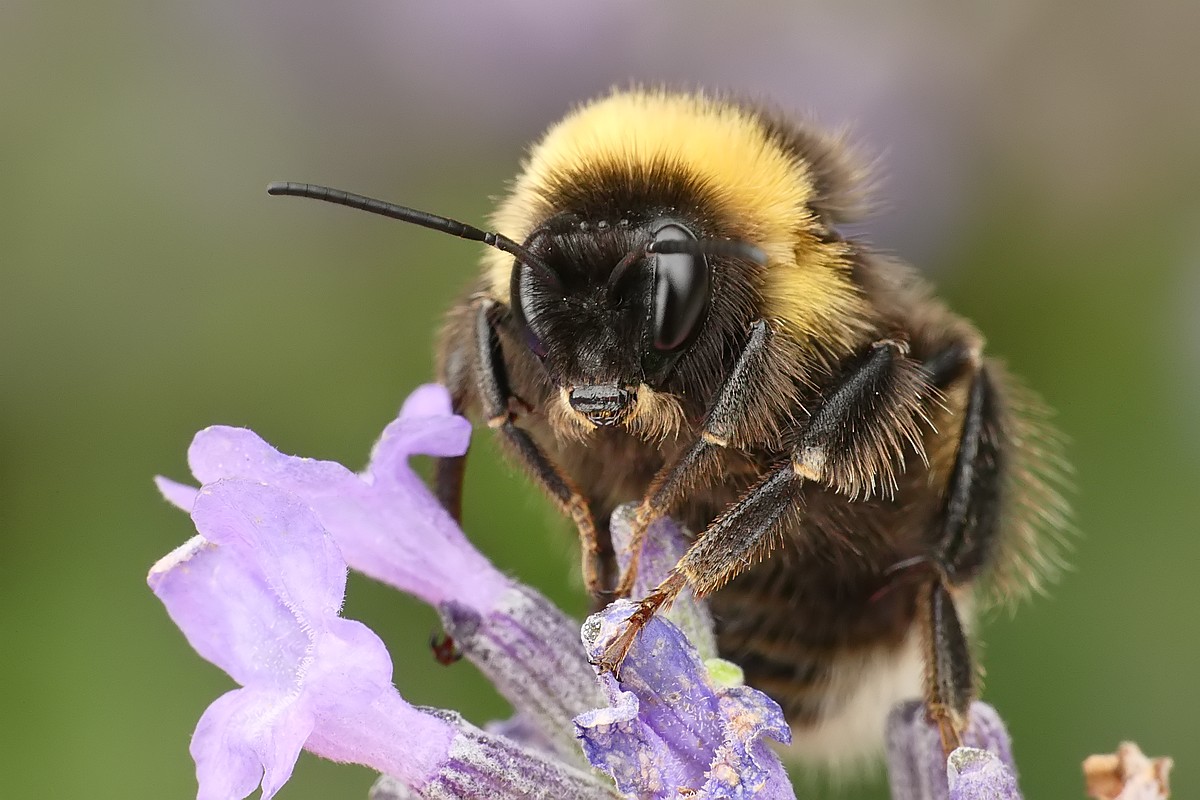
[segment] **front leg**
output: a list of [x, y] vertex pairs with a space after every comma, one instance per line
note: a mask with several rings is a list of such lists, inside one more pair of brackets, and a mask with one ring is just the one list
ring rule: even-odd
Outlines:
[[[894, 340], [882, 340], [871, 346], [815, 411], [791, 448], [790, 458], [771, 469], [764, 478], [718, 518], [696, 540], [660, 585], [639, 603], [623, 632], [609, 645], [599, 665], [616, 671], [640, 630], [659, 609], [670, 604], [682, 589], [690, 585], [699, 597], [711, 593], [769, 553], [787, 524], [803, 513], [801, 490], [805, 481], [813, 481], [855, 497], [893, 490], [895, 473], [902, 468], [907, 447], [923, 458], [919, 426], [924, 417], [921, 404], [935, 392], [918, 364], [906, 357], [907, 346]], [[802, 544], [815, 549], [840, 546], [835, 541], [810, 541]], [[810, 536], [821, 536], [820, 529], [809, 529]]]
[[[449, 371], [458, 384], [472, 381], [487, 425], [498, 432], [510, 451], [564, 513], [570, 516], [577, 526], [581, 545], [583, 576], [587, 589], [595, 597], [601, 590], [601, 556], [596, 527], [588, 501], [571, 480], [541, 450], [525, 430], [516, 425], [517, 416], [513, 409], [516, 398], [511, 390], [497, 328], [504, 307], [488, 297], [476, 300], [473, 322], [474, 369], [462, 368]], [[457, 509], [461, 492], [463, 457], [443, 460], [436, 473], [439, 499], [453, 511]], [[451, 386], [452, 397], [466, 396], [462, 386]]]
[[762, 374], [769, 364], [774, 339], [773, 331], [765, 320], [758, 320], [751, 325], [749, 337], [733, 369], [726, 379], [704, 421], [701, 432], [689, 448], [673, 462], [664, 465], [652, 480], [644, 498], [635, 513], [631, 528], [628, 564], [614, 593], [618, 597], [628, 597], [637, 578], [639, 561], [647, 530], [654, 521], [671, 513], [677, 502], [716, 469], [719, 451], [730, 445], [735, 430], [744, 422], [747, 404], [755, 400], [751, 396], [751, 387], [763, 384]]

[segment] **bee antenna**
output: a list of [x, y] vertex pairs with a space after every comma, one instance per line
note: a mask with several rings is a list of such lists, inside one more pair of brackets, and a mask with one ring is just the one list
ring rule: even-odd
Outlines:
[[744, 241], [728, 239], [703, 239], [699, 240], [689, 239], [661, 239], [648, 243], [645, 248], [647, 253], [671, 254], [719, 255], [746, 259], [766, 267], [768, 258], [765, 252], [757, 246]]
[[624, 277], [632, 265], [645, 256], [648, 251], [647, 247], [649, 243], [645, 242], [631, 250], [612, 270], [607, 281], [607, 294], [610, 299], [614, 297]]
[[349, 192], [320, 185], [290, 182], [271, 182], [267, 188], [267, 194], [275, 196], [295, 196], [320, 200], [376, 214], [485, 244], [512, 255], [538, 272], [554, 285], [561, 285], [559, 277], [547, 264], [522, 245], [498, 233], [486, 231], [456, 220]]

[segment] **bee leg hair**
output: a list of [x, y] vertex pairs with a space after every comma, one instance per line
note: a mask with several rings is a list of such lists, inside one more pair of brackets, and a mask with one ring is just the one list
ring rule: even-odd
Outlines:
[[656, 519], [670, 514], [676, 502], [695, 487], [704, 476], [712, 473], [717, 462], [718, 452], [728, 445], [728, 435], [743, 412], [748, 380], [769, 353], [772, 332], [767, 321], [759, 320], [751, 325], [749, 338], [734, 367], [725, 381], [705, 419], [701, 433], [688, 450], [674, 461], [663, 466], [655, 476], [636, 512], [631, 531], [630, 560], [614, 592], [616, 597], [629, 597], [638, 572], [638, 563], [647, 529]]

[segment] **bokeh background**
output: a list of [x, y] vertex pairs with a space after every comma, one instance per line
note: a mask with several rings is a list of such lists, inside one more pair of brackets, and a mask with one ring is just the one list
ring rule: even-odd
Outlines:
[[[1200, 5], [1186, 2], [965, 4], [597, 2], [571, 10], [552, 2], [405, 4], [382, 0], [173, 2], [4, 0], [0, 23], [0, 797], [183, 798], [195, 792], [187, 741], [204, 706], [232, 684], [191, 652], [143, 581], [148, 566], [190, 534], [189, 521], [155, 495], [153, 473], [186, 479], [184, 453], [193, 431], [215, 422], [250, 426], [284, 450], [362, 466], [372, 442], [409, 390], [429, 376], [431, 340], [442, 313], [475, 273], [475, 246], [339, 208], [264, 195], [269, 179], [320, 181], [479, 221], [515, 170], [524, 145], [575, 102], [632, 80], [733, 88], [853, 129], [884, 166], [883, 209], [865, 228], [876, 243], [921, 265], [949, 301], [988, 332], [990, 347], [1044, 394], [1073, 442], [1080, 538], [1071, 570], [1046, 598], [986, 622], [987, 696], [1008, 718], [1029, 798], [1081, 798], [1080, 759], [1134, 737], [1149, 753], [1175, 755], [1177, 797], [1200, 794], [1200, 641], [1200, 183]], [[489, 555], [575, 612], [583, 612], [571, 532], [519, 478], [497, 461], [482, 433], [468, 481], [466, 529]], [[476, 723], [506, 715], [506, 708], [467, 664], [439, 668], [426, 650], [433, 612], [359, 578], [351, 582], [347, 613], [367, 621], [391, 646], [398, 688], [415, 703], [459, 707]], [[282, 798], [365, 798], [371, 773], [304, 757]], [[855, 789], [816, 787], [806, 797], [885, 797], [878, 775]]]

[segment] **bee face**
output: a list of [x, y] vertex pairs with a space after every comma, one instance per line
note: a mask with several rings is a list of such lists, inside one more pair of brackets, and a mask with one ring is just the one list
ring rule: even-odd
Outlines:
[[658, 248], [695, 246], [701, 241], [692, 224], [675, 218], [658, 217], [637, 221], [580, 220], [568, 214], [552, 220], [535, 231], [524, 244], [548, 270], [520, 261], [513, 266], [510, 307], [530, 351], [538, 358], [569, 409], [592, 426], [623, 424], [637, 406], [639, 392], [663, 391], [703, 331], [712, 301], [712, 266], [705, 252], [654, 252]]

